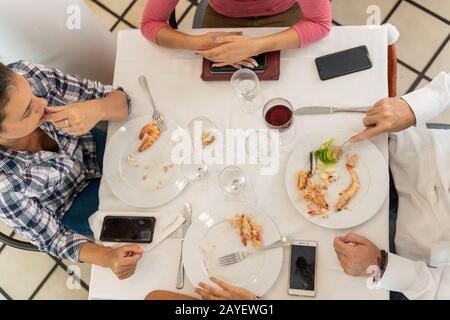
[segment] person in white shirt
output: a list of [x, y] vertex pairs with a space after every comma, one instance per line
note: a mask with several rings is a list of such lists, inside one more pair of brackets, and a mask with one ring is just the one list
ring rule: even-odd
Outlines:
[[390, 143], [389, 149], [390, 165], [399, 200], [395, 243], [397, 255], [392, 253], [387, 254], [365, 237], [351, 233], [343, 237], [337, 237], [334, 242], [335, 251], [343, 269], [347, 274], [355, 276], [366, 276], [371, 273], [370, 266], [379, 266], [381, 270], [381, 277], [378, 282], [378, 287], [403, 293], [408, 299], [450, 299], [450, 130], [427, 129], [425, 125], [427, 121], [441, 113], [445, 108], [450, 107], [450, 73], [442, 72], [426, 87], [398, 98], [389, 98], [379, 101], [367, 114], [363, 121], [366, 129], [351, 139], [355, 143], [382, 133], [389, 133]]

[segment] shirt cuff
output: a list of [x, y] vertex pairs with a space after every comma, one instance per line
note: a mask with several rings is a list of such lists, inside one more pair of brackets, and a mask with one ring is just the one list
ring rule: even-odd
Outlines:
[[445, 73], [443, 72], [436, 77], [430, 84], [423, 88], [402, 96], [402, 99], [407, 102], [415, 114], [417, 126], [425, 124], [429, 120], [440, 114], [445, 108], [447, 106], [449, 97], [444, 96], [449, 93], [445, 86]]
[[400, 256], [390, 253], [389, 252], [388, 259], [388, 264], [384, 273], [379, 283], [381, 288], [394, 291], [401, 292], [405, 292], [409, 289], [413, 282], [416, 275], [416, 266], [414, 262]]
[[122, 87], [118, 86], [114, 87], [115, 89], [116, 90], [121, 91], [125, 96], [127, 100], [128, 110], [128, 114], [132, 113], [131, 112], [131, 98]]

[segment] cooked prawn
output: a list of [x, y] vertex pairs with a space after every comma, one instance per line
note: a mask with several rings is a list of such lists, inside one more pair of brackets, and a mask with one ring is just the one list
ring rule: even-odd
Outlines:
[[350, 185], [341, 193], [341, 196], [335, 206], [335, 211], [341, 211], [356, 194], [359, 190], [360, 184], [358, 176], [354, 168], [356, 167], [358, 160], [357, 154], [354, 154], [347, 159], [346, 167], [350, 175], [352, 180]]
[[304, 170], [301, 170], [298, 174], [297, 185], [297, 189], [300, 191], [305, 189], [306, 188], [309, 176], [309, 172]]
[[152, 123], [153, 124], [148, 124], [141, 129], [140, 133], [139, 138], [142, 142], [138, 150], [140, 152], [142, 152], [149, 148], [159, 137], [160, 133], [160, 130], [157, 125]]

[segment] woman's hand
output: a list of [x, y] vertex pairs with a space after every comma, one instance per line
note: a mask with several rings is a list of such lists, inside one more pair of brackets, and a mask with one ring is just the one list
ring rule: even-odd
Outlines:
[[205, 58], [214, 62], [216, 62], [215, 66], [235, 65], [250, 58], [259, 54], [255, 39], [250, 38], [240, 35], [228, 35], [226, 36], [216, 36], [213, 40], [216, 45], [214, 48], [205, 50], [199, 50], [195, 52], [201, 55]]
[[96, 104], [97, 100], [92, 100], [86, 102], [57, 107], [46, 107], [45, 111], [46, 115], [44, 116], [43, 121], [52, 123], [57, 127], [61, 128], [66, 133], [75, 136], [83, 135], [89, 132], [98, 122], [102, 120], [104, 116], [102, 108]]
[[106, 266], [112, 270], [120, 280], [123, 280], [130, 277], [135, 273], [138, 261], [141, 259], [144, 252], [142, 248], [136, 245], [126, 245], [115, 249], [111, 249], [106, 255]]
[[195, 289], [196, 293], [200, 295], [204, 300], [252, 300], [256, 299], [256, 295], [248, 291], [248, 290], [230, 285], [214, 277], [211, 277], [210, 280], [217, 284], [222, 289], [215, 288], [204, 283], [200, 282], [198, 285], [199, 287]]

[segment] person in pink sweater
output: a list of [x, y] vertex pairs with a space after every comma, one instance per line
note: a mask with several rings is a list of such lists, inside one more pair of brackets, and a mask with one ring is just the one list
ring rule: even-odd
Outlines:
[[180, 0], [148, 0], [141, 23], [141, 33], [151, 41], [165, 47], [180, 49], [191, 50], [214, 62], [214, 66], [232, 65], [236, 67], [243, 65], [249, 67], [256, 66], [256, 61], [251, 58], [261, 53], [285, 49], [303, 47], [326, 36], [330, 32], [331, 22], [331, 10], [329, 0], [209, 0], [203, 24], [205, 28], [223, 27], [228, 28], [255, 27], [291, 27], [286, 30], [262, 37], [253, 38], [247, 37], [241, 32], [211, 32], [200, 35], [189, 35], [172, 29], [167, 23], [168, 18]]

